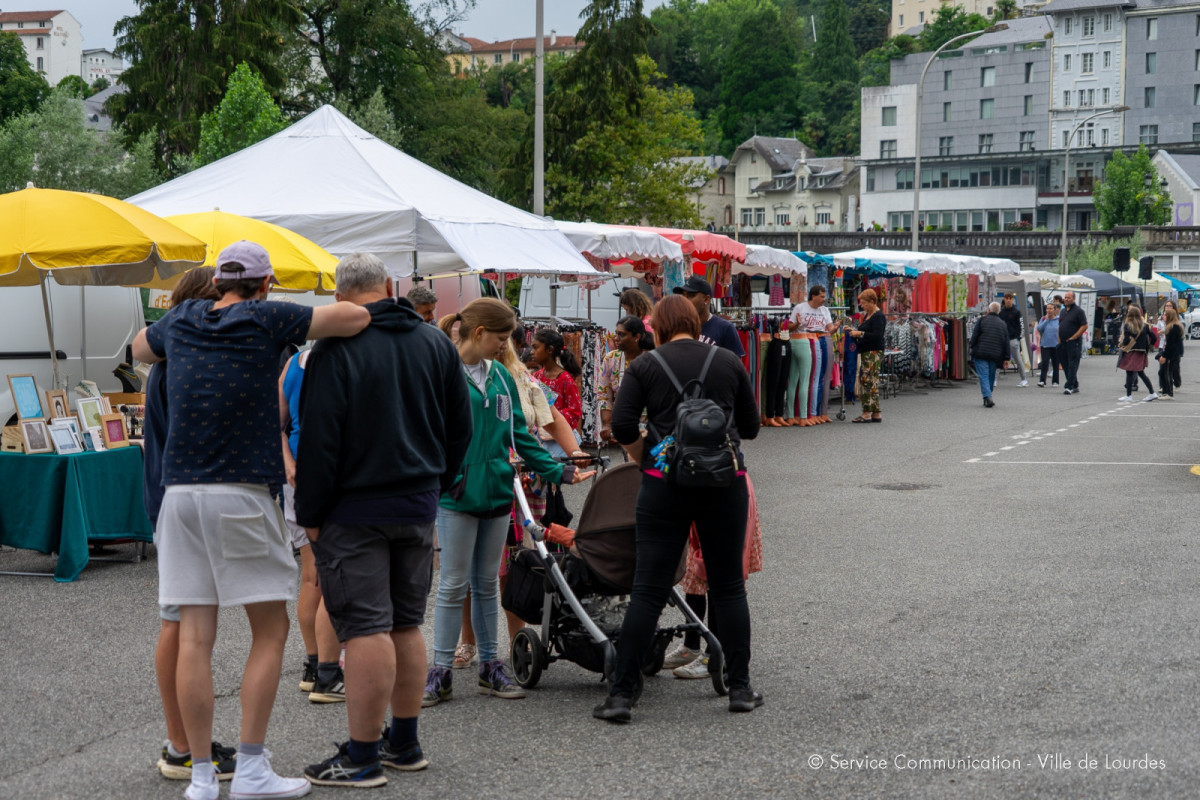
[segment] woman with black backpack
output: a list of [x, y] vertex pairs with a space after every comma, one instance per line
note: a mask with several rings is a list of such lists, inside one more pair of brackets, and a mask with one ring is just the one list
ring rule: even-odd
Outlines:
[[[643, 664], [651, 646], [660, 613], [665, 605], [694, 522], [707, 570], [713, 627], [722, 645], [728, 673], [730, 711], [749, 712], [763, 703], [762, 695], [750, 688], [750, 620], [743, 575], [743, 551], [748, 508], [748, 496], [740, 442], [758, 435], [760, 417], [747, 371], [733, 353], [699, 342], [700, 322], [694, 307], [681, 296], [669, 294], [654, 309], [652, 323], [658, 349], [628, 366], [620, 387], [612, 417], [612, 435], [641, 466], [644, 475], [637, 501], [637, 563], [633, 591], [618, 641], [618, 660], [608, 699], [592, 713], [597, 718], [615, 722], [631, 721], [631, 710], [641, 691]], [[644, 409], [649, 419], [647, 442], [642, 439], [638, 424]], [[691, 396], [698, 380], [702, 399], [681, 403], [683, 392]], [[723, 416], [724, 431], [704, 430]], [[687, 418], [676, 425], [681, 412]], [[708, 433], [719, 433], [717, 442]]]

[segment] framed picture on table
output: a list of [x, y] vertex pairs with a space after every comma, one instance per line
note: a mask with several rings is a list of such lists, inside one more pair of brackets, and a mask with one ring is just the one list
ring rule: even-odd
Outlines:
[[105, 449], [112, 449], [129, 446], [130, 442], [124, 415], [116, 412], [116, 414], [105, 414], [100, 417], [100, 429]]
[[48, 428], [50, 437], [55, 452], [60, 455], [68, 455], [83, 452], [83, 447], [69, 426], [55, 425]]
[[40, 419], [24, 420], [19, 422], [26, 453], [33, 454], [54, 452], [54, 446], [44, 420]]
[[71, 415], [66, 392], [62, 390], [49, 390], [45, 391], [47, 416], [52, 419], [58, 419], [65, 418]]
[[107, 412], [103, 398], [83, 398], [76, 401], [76, 407], [80, 424], [83, 429], [100, 428], [101, 424], [100, 418]]
[[43, 401], [37, 388], [35, 376], [31, 374], [24, 374], [20, 375], [9, 375], [7, 378], [17, 415], [20, 420], [31, 419], [41, 419], [47, 416]]

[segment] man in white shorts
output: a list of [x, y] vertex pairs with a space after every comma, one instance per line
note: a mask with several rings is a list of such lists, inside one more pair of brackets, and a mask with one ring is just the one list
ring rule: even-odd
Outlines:
[[263, 745], [279, 680], [288, 627], [286, 602], [296, 597], [296, 566], [280, 511], [267, 486], [283, 483], [276, 376], [280, 354], [287, 345], [330, 336], [353, 336], [369, 324], [370, 314], [352, 303], [337, 303], [317, 309], [264, 300], [274, 279], [267, 252], [254, 242], [240, 241], [224, 249], [217, 259], [214, 281], [221, 299], [185, 301], [133, 340], [134, 356], [147, 364], [167, 360], [168, 430], [162, 465], [165, 491], [158, 530], [159, 604], [180, 606], [180, 644], [177, 671], [177, 697], [193, 759], [191, 781], [184, 795], [189, 800], [216, 800], [220, 793], [210, 754], [214, 699], [211, 663], [219, 606], [245, 606], [253, 642], [241, 683], [242, 719], [236, 771], [229, 790], [232, 800], [301, 797], [312, 789], [306, 780], [282, 778], [273, 772]]

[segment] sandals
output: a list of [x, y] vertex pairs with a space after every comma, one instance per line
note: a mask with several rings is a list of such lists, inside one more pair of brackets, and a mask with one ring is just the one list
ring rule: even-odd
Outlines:
[[477, 649], [475, 644], [462, 643], [456, 648], [453, 663], [453, 669], [464, 669], [475, 663], [477, 656]]
[[860, 416], [851, 420], [852, 423], [870, 423], [876, 421], [869, 417]]

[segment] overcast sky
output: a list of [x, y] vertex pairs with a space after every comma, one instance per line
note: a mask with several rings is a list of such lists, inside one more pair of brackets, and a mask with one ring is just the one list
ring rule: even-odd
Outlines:
[[[84, 48], [112, 48], [115, 43], [112, 30], [117, 19], [137, 13], [136, 0], [39, 0], [0, 0], [0, 11], [17, 11], [65, 8], [81, 23]], [[488, 41], [500, 40], [534, 35], [536, 0], [478, 0], [468, 19], [454, 27], [456, 32]], [[545, 31], [554, 30], [563, 35], [574, 35], [580, 26], [579, 13], [587, 5], [587, 0], [544, 0]], [[646, 11], [665, 4], [666, 0], [645, 0]]]

